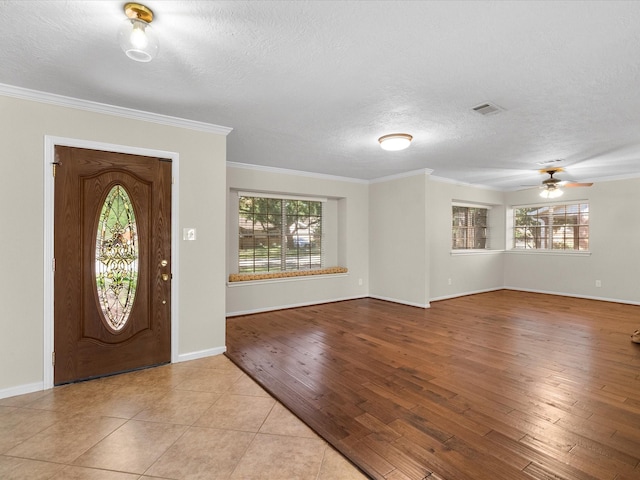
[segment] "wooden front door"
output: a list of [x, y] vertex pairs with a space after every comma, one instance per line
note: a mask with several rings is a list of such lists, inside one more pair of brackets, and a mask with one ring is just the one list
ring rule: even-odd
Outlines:
[[171, 358], [171, 160], [102, 151], [56, 146], [54, 236], [55, 277], [54, 288], [54, 384], [61, 384], [169, 362]]

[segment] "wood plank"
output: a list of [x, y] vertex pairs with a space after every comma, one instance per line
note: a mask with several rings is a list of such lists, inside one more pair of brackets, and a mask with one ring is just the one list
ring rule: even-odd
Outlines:
[[546, 479], [580, 480], [640, 478], [640, 346], [630, 342], [629, 333], [638, 328], [639, 306], [505, 290], [435, 302], [426, 310], [368, 298], [230, 318], [227, 322], [227, 356], [373, 479], [483, 480]]

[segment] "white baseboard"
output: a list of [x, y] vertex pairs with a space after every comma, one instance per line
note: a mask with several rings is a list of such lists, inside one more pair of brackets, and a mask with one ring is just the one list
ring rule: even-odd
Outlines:
[[179, 354], [178, 358], [176, 363], [188, 361], [222, 354], [226, 352], [226, 345], [221, 347], [217, 347], [210, 349], [203, 350], [184, 354]]
[[21, 385], [0, 390], [0, 399], [5, 398], [36, 392], [44, 390], [44, 383], [42, 382], [30, 383], [32, 384]]
[[308, 302], [285, 305], [274, 306], [242, 311], [232, 312], [228, 312], [226, 315], [227, 318], [237, 316], [280, 310], [316, 305], [357, 299], [370, 297], [368, 295], [363, 295], [359, 296], [354, 296]]
[[[381, 300], [425, 309], [430, 307], [430, 303], [422, 304], [401, 300], [394, 298], [375, 295], [363, 295], [359, 296], [346, 297], [327, 300], [275, 306], [235, 312], [230, 312], [226, 314], [227, 318], [237, 316], [281, 310], [300, 307], [316, 305], [363, 298], [372, 298]], [[508, 290], [555, 295], [619, 303], [634, 305], [640, 305], [640, 302], [611, 298], [574, 294], [563, 292], [559, 292], [512, 287], [508, 286], [502, 286], [485, 289], [463, 292], [430, 298], [430, 302], [455, 298], [463, 296], [485, 293], [502, 290]]]
[[528, 292], [561, 296], [585, 299], [625, 304], [634, 305], [640, 305], [640, 301], [634, 301], [614, 298], [585, 295], [563, 292], [548, 291], [544, 290], [505, 286], [503, 289], [508, 290]]
[[414, 302], [408, 302], [406, 301], [393, 298], [375, 295], [369, 295], [370, 298], [396, 303], [425, 309], [430, 308], [430, 303], [422, 304], [421, 304]]
[[455, 294], [435, 297], [430, 299], [431, 302], [455, 298], [463, 296], [471, 295], [490, 292], [495, 291], [506, 289], [506, 287], [494, 287], [496, 288], [483, 289], [474, 291], [464, 292], [460, 292]]

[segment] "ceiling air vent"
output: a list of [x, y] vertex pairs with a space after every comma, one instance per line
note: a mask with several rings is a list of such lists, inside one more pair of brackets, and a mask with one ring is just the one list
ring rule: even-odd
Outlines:
[[483, 103], [472, 108], [472, 110], [484, 116], [493, 115], [503, 111], [503, 109], [493, 104], [487, 103]]
[[556, 163], [558, 163], [563, 161], [563, 159], [551, 159], [553, 160], [549, 160], [537, 162], [537, 165], [544, 166], [551, 166]]

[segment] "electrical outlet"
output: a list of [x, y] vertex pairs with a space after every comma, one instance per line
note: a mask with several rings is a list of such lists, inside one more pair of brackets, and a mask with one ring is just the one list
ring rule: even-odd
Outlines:
[[448, 285], [452, 285], [452, 279], [450, 278], [448, 278]]
[[599, 288], [600, 286], [601, 288], [602, 284], [601, 280], [596, 280], [595, 282], [595, 286]]
[[363, 285], [363, 281], [362, 278], [359, 278], [358, 281], [358, 285], [361, 286]]

